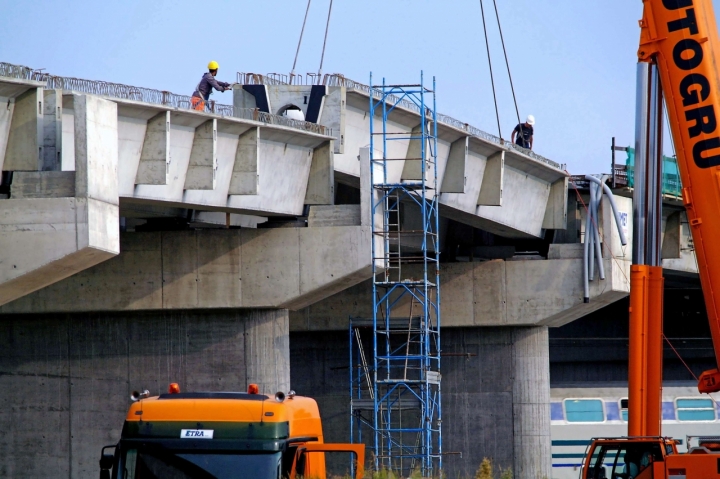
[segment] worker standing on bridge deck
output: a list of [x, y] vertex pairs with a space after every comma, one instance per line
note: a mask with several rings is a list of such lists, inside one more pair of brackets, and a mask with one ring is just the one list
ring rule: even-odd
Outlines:
[[533, 145], [533, 140], [535, 119], [533, 115], [528, 115], [526, 122], [518, 124], [512, 132], [511, 141], [520, 146], [531, 150]]
[[215, 77], [217, 74], [219, 66], [216, 61], [210, 61], [208, 65], [208, 72], [204, 74], [192, 95], [191, 102], [192, 108], [199, 111], [204, 111], [205, 107], [205, 102], [209, 101], [210, 96], [213, 88], [221, 92], [223, 92], [231, 89], [231, 84], [224, 82], [217, 81]]

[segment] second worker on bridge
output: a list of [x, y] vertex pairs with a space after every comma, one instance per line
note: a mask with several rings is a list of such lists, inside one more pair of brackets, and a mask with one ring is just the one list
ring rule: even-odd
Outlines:
[[205, 104], [209, 99], [213, 88], [221, 92], [223, 92], [231, 89], [231, 84], [229, 83], [217, 81], [215, 77], [217, 74], [219, 66], [216, 61], [210, 61], [208, 65], [208, 72], [204, 74], [192, 95], [191, 102], [192, 108], [199, 111], [205, 111]]

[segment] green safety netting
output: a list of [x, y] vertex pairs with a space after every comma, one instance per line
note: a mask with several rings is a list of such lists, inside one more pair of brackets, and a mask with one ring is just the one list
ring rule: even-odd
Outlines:
[[[681, 183], [676, 158], [663, 156], [662, 191], [665, 194], [676, 196], [681, 196]], [[634, 187], [634, 166], [635, 152], [633, 148], [628, 148], [626, 166], [628, 182], [629, 187]]]

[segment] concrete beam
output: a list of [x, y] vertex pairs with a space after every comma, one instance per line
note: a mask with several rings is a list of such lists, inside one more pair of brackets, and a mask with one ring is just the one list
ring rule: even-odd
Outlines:
[[75, 172], [69, 171], [38, 171], [36, 172], [14, 172], [11, 188], [11, 199], [42, 198], [75, 197]]
[[694, 276], [698, 274], [696, 257], [690, 228], [685, 211], [680, 210], [668, 215], [665, 223], [662, 248], [662, 265], [664, 269]]
[[[122, 235], [121, 253], [118, 257], [1, 307], [0, 312], [92, 311], [228, 308], [268, 308], [299, 309], [318, 301], [370, 277], [369, 241], [371, 236], [368, 228], [357, 226], [338, 227], [207, 230], [147, 233], [127, 233]], [[0, 206], [10, 200], [2, 200]]]
[[446, 165], [442, 179], [440, 193], [456, 193], [460, 194], [465, 193], [466, 179], [466, 165], [468, 153], [468, 145], [469, 139], [467, 136], [451, 143]]
[[38, 171], [43, 166], [43, 134], [44, 96], [42, 87], [29, 90], [16, 98], [11, 121], [4, 163], [1, 168], [6, 171]]
[[663, 210], [662, 246], [661, 257], [664, 259], [679, 259], [681, 251], [681, 215], [682, 211]]
[[170, 111], [165, 111], [148, 120], [138, 168], [135, 183], [139, 185], [167, 185], [170, 171], [171, 117]]
[[184, 189], [205, 190], [214, 190], [216, 182], [216, 174], [218, 166], [217, 157], [217, 119], [212, 119], [195, 128], [195, 132]]
[[307, 221], [310, 228], [316, 227], [337, 226], [359, 226], [361, 223], [361, 209], [360, 205], [319, 205], [310, 207]]
[[274, 215], [294, 215], [298, 216], [302, 214], [312, 161], [313, 147], [307, 147], [289, 143], [282, 143], [262, 138], [262, 129], [259, 147], [258, 180], [258, 194], [252, 195], [230, 195], [225, 206], [231, 209], [236, 209], [243, 213], [265, 216]]
[[[580, 258], [567, 259], [524, 261], [495, 261], [464, 263], [448, 263], [443, 266], [441, 313], [444, 327], [485, 326], [559, 326], [627, 296], [630, 287], [624, 275], [629, 278], [629, 261], [605, 259], [606, 280], [591, 282], [590, 304], [583, 303], [582, 262]], [[372, 294], [371, 281], [366, 281], [337, 295], [297, 312], [290, 312], [291, 330], [328, 330], [346, 327], [346, 317], [368, 317], [372, 315], [370, 298]], [[400, 316], [410, 313], [410, 302], [406, 301], [398, 304], [393, 311]], [[406, 273], [409, 277], [413, 276], [411, 267]]]
[[258, 194], [259, 177], [258, 172], [260, 136], [260, 128], [256, 127], [251, 129], [240, 135], [237, 147], [228, 194], [233, 195], [253, 195]]
[[40, 169], [43, 171], [60, 171], [62, 168], [62, 102], [62, 90], [44, 90], [43, 132], [43, 163]]
[[550, 191], [548, 196], [547, 205], [543, 219], [542, 228], [547, 229], [566, 229], [567, 225], [568, 187], [568, 178], [566, 177], [548, 185]]
[[[119, 252], [117, 165], [117, 111], [114, 103], [95, 97], [75, 94], [74, 103], [75, 113], [74, 130], [77, 136], [74, 140], [76, 167], [73, 198], [61, 198], [13, 199], [0, 201], [0, 304], [4, 304], [61, 280], [112, 257]], [[44, 172], [40, 175], [50, 175], [71, 176], [60, 172]]]
[[309, 205], [330, 205], [334, 204], [334, 160], [333, 162], [334, 149], [332, 145], [332, 140], [318, 147], [313, 150], [312, 160], [305, 197], [304, 204]]
[[[423, 175], [421, 157], [422, 159], [422, 140], [417, 138], [422, 136], [422, 125], [416, 125], [407, 135], [416, 138], [408, 141], [407, 153], [406, 153], [401, 176], [401, 180], [406, 181], [421, 181]], [[425, 147], [427, 152], [427, 144]]]
[[328, 93], [324, 100], [323, 106], [318, 123], [331, 128], [335, 137], [334, 146], [334, 153], [339, 154], [343, 154], [345, 149], [345, 123], [346, 87], [328, 87]]
[[505, 151], [501, 151], [488, 157], [487, 159], [481, 186], [477, 199], [477, 205], [492, 206], [502, 206], [504, 177], [505, 168], [504, 163], [505, 155]]

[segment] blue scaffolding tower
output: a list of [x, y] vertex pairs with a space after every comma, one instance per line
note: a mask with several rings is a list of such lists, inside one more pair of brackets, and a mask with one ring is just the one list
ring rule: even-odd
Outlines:
[[[420, 84], [406, 85], [373, 84], [370, 75], [370, 155], [373, 280], [373, 318], [350, 318], [351, 442], [364, 442], [369, 445], [376, 470], [390, 470], [405, 477], [418, 470], [426, 477], [438, 476], [442, 469], [441, 413], [439, 256], [437, 168], [437, 128], [435, 106], [435, 79], [432, 89], [424, 88], [422, 74]], [[407, 123], [408, 110], [419, 114], [420, 125], [407, 132], [398, 131], [397, 123]], [[409, 146], [402, 158], [393, 157], [390, 151], [399, 151], [392, 142], [404, 142]], [[376, 122], [383, 126], [376, 132]]]

